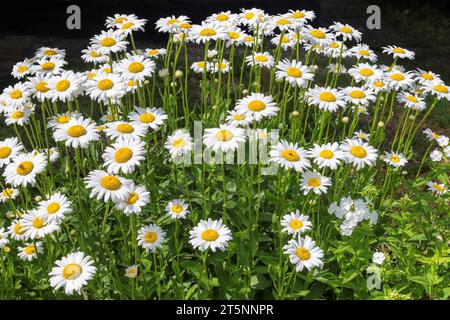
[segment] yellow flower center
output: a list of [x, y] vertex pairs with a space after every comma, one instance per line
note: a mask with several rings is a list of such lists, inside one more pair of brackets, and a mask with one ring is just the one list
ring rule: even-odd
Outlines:
[[64, 267], [62, 275], [67, 280], [74, 280], [78, 278], [81, 274], [82, 273], [82, 269], [81, 266], [75, 263], [71, 263]]
[[353, 31], [353, 29], [347, 26], [344, 26], [340, 28], [340, 31], [344, 33], [351, 34]]
[[400, 157], [396, 155], [392, 155], [390, 158], [390, 160], [395, 163], [401, 162], [400, 161]]
[[199, 34], [202, 36], [207, 37], [208, 37], [216, 35], [216, 31], [214, 29], [210, 28], [205, 28], [201, 30]]
[[159, 53], [159, 50], [157, 49], [151, 49], [146, 53], [149, 55], [154, 55]]
[[139, 199], [139, 195], [137, 193], [133, 192], [129, 197], [127, 201], [128, 204], [132, 205], [136, 203]]
[[55, 63], [51, 62], [46, 62], [41, 65], [42, 70], [49, 71], [54, 69], [55, 67]]
[[247, 42], [253, 42], [254, 38], [250, 36], [246, 36], [245, 38], [244, 36], [244, 41]]
[[150, 123], [154, 121], [155, 119], [155, 118], [154, 114], [150, 113], [144, 113], [140, 115], [139, 120], [143, 123]]
[[172, 144], [173, 146], [173, 147], [177, 148], [181, 148], [185, 146], [186, 144], [185, 140], [181, 138], [177, 138], [179, 139], [175, 139]]
[[393, 51], [394, 53], [403, 54], [405, 53], [405, 50], [403, 48], [397, 47], [393, 49]]
[[24, 161], [19, 164], [16, 170], [18, 174], [24, 176], [29, 174], [33, 171], [34, 167], [34, 166], [33, 162], [29, 161]]
[[318, 29], [315, 29], [311, 30], [310, 34], [315, 38], [317, 38], [321, 39], [325, 38], [325, 33], [322, 31]]
[[197, 67], [202, 68], [204, 68], [205, 64], [203, 61], [201, 62], [197, 62]]
[[131, 22], [128, 22], [122, 25], [121, 28], [123, 30], [125, 30], [131, 28], [135, 25], [134, 23], [130, 21]]
[[108, 79], [103, 79], [99, 81], [97, 86], [100, 90], [104, 91], [112, 89], [114, 86], [114, 82]]
[[13, 194], [14, 190], [9, 188], [2, 191], [2, 196], [5, 197], [11, 197]]
[[115, 19], [115, 23], [121, 23], [128, 20], [127, 19], [126, 17], [119, 17]]
[[365, 93], [363, 91], [359, 90], [354, 90], [349, 93], [350, 97], [351, 97], [355, 99], [362, 99], [366, 97]]
[[24, 249], [25, 254], [30, 255], [34, 254], [36, 252], [36, 248], [34, 244], [30, 245], [25, 248]]
[[303, 261], [309, 260], [311, 257], [310, 251], [305, 248], [301, 247], [300, 247], [296, 249], [296, 254], [299, 259]]
[[63, 124], [67, 123], [70, 119], [71, 121], [71, 117], [66, 115], [62, 115], [58, 117], [57, 120], [58, 123]]
[[216, 20], [221, 21], [225, 21], [229, 20], [229, 16], [225, 14], [220, 14], [216, 16]]
[[300, 69], [293, 67], [288, 67], [286, 71], [289, 76], [296, 78], [298, 78], [302, 76], [302, 73]]
[[290, 41], [289, 37], [285, 36], [284, 35], [281, 41], [283, 44], [290, 43]]
[[52, 202], [54, 203], [50, 203], [47, 207], [47, 213], [50, 214], [54, 214], [60, 210], [60, 204], [56, 202]]
[[16, 235], [20, 235], [24, 234], [25, 231], [21, 229], [23, 229], [23, 227], [20, 223], [16, 223], [14, 226], [13, 231]]
[[330, 92], [323, 92], [319, 94], [319, 99], [326, 102], [335, 102], [336, 100], [336, 98], [334, 94]]
[[201, 235], [202, 239], [206, 241], [216, 241], [219, 236], [218, 232], [216, 230], [210, 229], [206, 229], [208, 230], [203, 231]]
[[44, 219], [43, 219], [39, 217], [35, 217], [32, 222], [32, 226], [37, 229], [40, 229], [44, 227], [45, 223]]
[[174, 213], [179, 214], [183, 211], [183, 207], [179, 204], [176, 204], [172, 206], [171, 211]]
[[67, 90], [70, 86], [70, 81], [63, 79], [64, 80], [60, 80], [56, 85], [56, 90], [60, 92], [63, 92]]
[[366, 68], [362, 68], [364, 69], [359, 70], [360, 75], [361, 75], [365, 77], [370, 77], [370, 76], [374, 75], [374, 71], [372, 69]]
[[393, 74], [389, 77], [393, 80], [397, 81], [401, 81], [405, 79], [404, 75], [400, 73], [395, 73]]
[[132, 62], [128, 67], [128, 71], [132, 73], [139, 73], [143, 71], [144, 69], [144, 65], [142, 63], [138, 62]]
[[255, 55], [255, 60], [258, 62], [267, 62], [268, 60], [268, 58], [266, 56], [262, 55], [257, 55], [256, 57]]
[[229, 32], [228, 34], [231, 39], [238, 39], [240, 35], [238, 32]]
[[380, 80], [379, 80], [375, 82], [374, 85], [375, 87], [379, 87], [379, 88], [384, 86], [384, 83]]
[[102, 54], [97, 52], [98, 51], [93, 50], [90, 52], [90, 56], [94, 58], [97, 58], [102, 56]]
[[182, 23], [178, 26], [181, 28], [186, 29], [191, 29], [192, 27], [192, 25], [188, 23]]
[[305, 17], [305, 14], [304, 13], [300, 11], [295, 11], [297, 12], [293, 12], [291, 16], [292, 18], [296, 19], [300, 19]]
[[118, 178], [114, 176], [105, 176], [101, 179], [100, 183], [103, 188], [114, 191], [120, 189], [120, 188], [122, 185], [122, 184]]
[[445, 94], [449, 93], [449, 91], [447, 87], [445, 85], [439, 84], [440, 85], [436, 85], [432, 88], [436, 91], [440, 93], [445, 93]]
[[13, 112], [11, 116], [12, 118], [18, 120], [16, 119], [20, 119], [23, 118], [24, 114], [24, 112], [22, 111], [16, 111], [14, 112]]
[[319, 154], [322, 158], [329, 159], [333, 158], [334, 157], [334, 153], [330, 150], [326, 149], [324, 150], [322, 150]]
[[332, 42], [330, 45], [331, 48], [335, 49], [339, 48], [339, 44], [335, 42]]
[[438, 191], [443, 191], [444, 189], [444, 187], [438, 184], [434, 184], [433, 187], [435, 189]]
[[87, 130], [81, 125], [73, 125], [75, 126], [71, 126], [67, 131], [67, 133], [70, 137], [77, 138], [78, 138], [87, 134]]
[[363, 50], [359, 50], [359, 54], [363, 56], [369, 56], [369, 51], [367, 50], [361, 49]]
[[137, 82], [132, 80], [129, 80], [127, 83], [128, 86], [131, 87], [138, 85], [137, 84]]
[[131, 125], [127, 123], [124, 123], [117, 125], [116, 129], [120, 132], [126, 134], [130, 134], [134, 132], [134, 127]]
[[12, 92], [11, 90], [10, 97], [10, 98], [14, 99], [18, 99], [22, 98], [22, 92], [19, 90], [13, 90]]
[[308, 181], [308, 185], [312, 187], [319, 187], [321, 184], [321, 180], [318, 178], [310, 178]]
[[167, 21], [167, 25], [172, 25], [178, 22], [178, 19], [170, 19]]
[[248, 109], [252, 110], [250, 111], [258, 112], [264, 110], [266, 107], [265, 103], [263, 101], [259, 100], [252, 100], [248, 105]]
[[291, 24], [291, 21], [289, 19], [285, 18], [282, 18], [276, 21], [278, 22], [275, 22], [279, 25], [287, 25]]
[[150, 231], [145, 234], [144, 238], [146, 242], [151, 244], [152, 243], [156, 242], [157, 238], [157, 233], [155, 232]]
[[107, 37], [103, 39], [100, 42], [101, 46], [106, 47], [110, 47], [115, 45], [116, 44], [116, 40], [114, 38], [110, 37]]
[[35, 87], [37, 91], [41, 92], [45, 92], [44, 93], [48, 91], [50, 89], [47, 86], [47, 82], [38, 82]]
[[122, 147], [115, 152], [114, 157], [115, 161], [118, 163], [123, 163], [127, 162], [131, 159], [133, 155], [133, 151], [130, 148], [126, 147]]
[[5, 159], [10, 156], [11, 152], [12, 154], [12, 149], [10, 147], [4, 146], [5, 147], [0, 147], [0, 159]]
[[234, 120], [239, 121], [241, 121], [245, 119], [246, 118], [245, 114], [234, 114], [233, 116]]
[[25, 65], [20, 65], [22, 66], [19, 66], [17, 71], [19, 72], [17, 73], [23, 73], [27, 71], [28, 69], [29, 68]]
[[244, 18], [247, 20], [254, 19], [252, 18], [256, 15], [252, 12], [248, 12], [244, 14]]
[[428, 73], [424, 73], [420, 76], [426, 80], [429, 80], [430, 81], [434, 79], [433, 75], [432, 75]]
[[233, 133], [228, 130], [224, 129], [220, 129], [216, 134], [216, 139], [220, 141], [225, 142], [230, 140], [234, 137]]
[[351, 146], [350, 153], [354, 156], [359, 158], [363, 158], [367, 156], [367, 152], [363, 147], [359, 146], [353, 146], [352, 148]]
[[406, 97], [407, 100], [411, 102], [416, 103], [418, 102], [418, 99], [414, 96], [410, 95]]
[[290, 227], [291, 225], [292, 229], [297, 230], [301, 228], [302, 228], [303, 224], [300, 220], [296, 219], [295, 219], [290, 222]]
[[55, 55], [57, 54], [56, 50], [50, 49], [46, 49], [48, 50], [44, 51], [44, 55], [46, 56], [50, 56]]
[[287, 149], [283, 151], [281, 155], [282, 155], [282, 157], [288, 161], [293, 162], [295, 162], [299, 160], [300, 158], [297, 152], [293, 150], [289, 149]]

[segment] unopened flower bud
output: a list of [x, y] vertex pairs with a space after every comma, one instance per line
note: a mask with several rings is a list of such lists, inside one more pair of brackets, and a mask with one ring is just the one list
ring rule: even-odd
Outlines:
[[349, 122], [349, 118], [348, 117], [344, 117], [340, 120], [343, 121], [341, 122], [345, 124]]
[[318, 66], [316, 65], [313, 65], [309, 66], [309, 68], [312, 73], [316, 73], [318, 69]]
[[165, 68], [164, 68], [158, 71], [158, 73], [159, 77], [163, 78], [167, 76], [168, 74], [168, 70]]
[[173, 87], [171, 88], [177, 87], [177, 83], [175, 82], [171, 82], [170, 86]]
[[144, 85], [149, 85], [150, 83], [150, 81], [148, 80], [144, 80]]
[[405, 170], [404, 169], [401, 173], [402, 175], [406, 175], [408, 172]]
[[415, 118], [415, 115], [411, 115], [409, 116], [409, 120], [411, 120], [411, 121], [415, 120], [416, 116]]
[[248, 90], [246, 89], [245, 88], [242, 92], [242, 93], [244, 96], [248, 94]]
[[6, 217], [9, 219], [13, 219], [15, 216], [15, 214], [13, 212], [9, 211], [6, 213]]
[[175, 78], [179, 79], [183, 77], [183, 72], [181, 70], [177, 70], [175, 73]]
[[310, 199], [312, 200], [309, 200], [309, 205], [313, 206], [314, 205], [318, 202], [314, 199]]
[[35, 196], [34, 200], [37, 202], [38, 202], [42, 201], [42, 197], [40, 195], [36, 195], [38, 196]]
[[3, 250], [5, 253], [9, 253], [11, 250], [12, 249], [8, 246], [5, 246], [3, 249]]
[[384, 127], [385, 123], [383, 121], [379, 121], [377, 125], [380, 129], [381, 128]]
[[297, 111], [293, 111], [291, 114], [292, 117], [298, 117], [299, 116], [299, 112]]
[[75, 236], [77, 232], [76, 229], [72, 229], [70, 232], [70, 236]]

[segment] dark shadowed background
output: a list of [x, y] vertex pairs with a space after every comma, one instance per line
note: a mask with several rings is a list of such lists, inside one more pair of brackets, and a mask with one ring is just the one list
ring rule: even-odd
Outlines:
[[[141, 47], [161, 46], [166, 40], [165, 36], [153, 31], [155, 21], [159, 18], [173, 14], [185, 14], [197, 23], [212, 13], [224, 10], [238, 12], [240, 8], [259, 7], [272, 14], [285, 12], [289, 9], [305, 9], [314, 10], [318, 16], [316, 23], [321, 26], [328, 26], [334, 21], [348, 23], [364, 33], [363, 41], [371, 46], [379, 54], [382, 46], [394, 44], [406, 47], [416, 52], [416, 61], [406, 63], [406, 67], [411, 68], [420, 67], [440, 73], [446, 82], [450, 82], [450, 66], [448, 56], [450, 52], [450, 26], [449, 13], [450, 1], [446, 0], [419, 1], [413, 0], [341, 0], [247, 0], [243, 1], [231, 0], [173, 0], [169, 1], [159, 0], [107, 0], [87, 1], [57, 0], [44, 2], [24, 3], [18, 1], [12, 2], [8, 12], [20, 12], [20, 18], [3, 12], [0, 21], [0, 84], [1, 88], [13, 81], [10, 73], [13, 65], [24, 58], [32, 56], [35, 50], [42, 46], [53, 46], [66, 49], [70, 66], [80, 64], [80, 51], [88, 45], [89, 38], [103, 29], [106, 17], [116, 13], [134, 13], [149, 20], [145, 33], [137, 33], [137, 40]], [[366, 9], [371, 3], [381, 6], [381, 30], [367, 30], [366, 25]], [[81, 30], [67, 30], [66, 25], [67, 14], [65, 9], [72, 4], [78, 4], [81, 9]]]

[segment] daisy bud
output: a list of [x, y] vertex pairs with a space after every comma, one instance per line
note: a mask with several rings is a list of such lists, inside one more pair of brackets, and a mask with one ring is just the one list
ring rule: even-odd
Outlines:
[[345, 124], [349, 122], [349, 118], [347, 117], [343, 117], [341, 121], [343, 121], [341, 122]]
[[416, 115], [410, 115], [409, 118], [409, 120], [414, 121], [416, 117], [414, 116]]
[[312, 65], [308, 67], [310, 68], [308, 69], [310, 69], [312, 73], [316, 73], [318, 69], [318, 66], [316, 65]]
[[5, 253], [9, 253], [11, 250], [9, 246], [5, 246], [3, 249], [3, 250]]
[[313, 206], [317, 204], [317, 201], [315, 199], [311, 199], [310, 201], [309, 199], [309, 205]]
[[13, 212], [9, 211], [6, 213], [6, 217], [9, 219], [13, 219], [15, 216], [15, 214]]
[[76, 233], [76, 229], [72, 229], [70, 232], [70, 236], [75, 236], [77, 232]]
[[144, 83], [144, 85], [149, 85], [150, 83], [150, 81], [149, 80], [145, 80]]
[[245, 88], [242, 92], [243, 95], [247, 95], [248, 94], [248, 90], [246, 89]]
[[164, 68], [158, 71], [158, 73], [159, 77], [163, 78], [167, 76], [168, 74], [168, 70], [165, 68]]
[[293, 111], [291, 114], [292, 117], [298, 117], [299, 116], [299, 112], [297, 111]]
[[183, 77], [183, 72], [181, 70], [177, 70], [175, 73], [175, 78], [179, 79]]
[[218, 79], [216, 77], [214, 80], [214, 83], [218, 83]]
[[379, 158], [382, 162], [385, 158], [385, 156], [384, 155], [380, 155]]
[[277, 77], [275, 78], [275, 82], [280, 83], [284, 81], [284, 78], [279, 77], [281, 78]]
[[68, 192], [67, 188], [66, 187], [62, 187], [61, 189], [60, 187], [60, 192], [64, 194]]
[[175, 82], [171, 82], [170, 86], [173, 87], [171, 88], [177, 87], [177, 83]]
[[385, 123], [383, 121], [379, 121], [377, 126], [380, 128], [384, 127]]
[[35, 196], [34, 200], [37, 202], [38, 202], [42, 201], [42, 197], [38, 195], [39, 196]]
[[443, 239], [442, 235], [438, 234], [436, 237], [437, 240], [442, 241], [443, 241]]
[[404, 169], [401, 173], [402, 175], [406, 175], [408, 172], [405, 170]]
[[217, 105], [213, 105], [211, 108], [214, 110], [218, 109], [217, 108]]

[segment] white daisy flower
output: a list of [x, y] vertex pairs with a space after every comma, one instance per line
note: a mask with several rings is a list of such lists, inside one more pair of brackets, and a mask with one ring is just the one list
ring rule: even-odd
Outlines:
[[24, 214], [21, 218], [21, 225], [23, 226], [24, 236], [27, 239], [42, 239], [47, 235], [56, 231], [60, 229], [59, 225], [54, 221], [46, 221], [43, 216], [43, 214], [38, 211], [33, 209]]
[[132, 265], [128, 267], [127, 267], [125, 271], [125, 277], [130, 278], [128, 279], [133, 279], [137, 277], [138, 273], [138, 266], [136, 265]]
[[51, 59], [43, 58], [35, 61], [35, 65], [33, 65], [31, 69], [32, 73], [38, 75], [38, 74], [43, 75], [55, 75], [59, 74], [64, 70], [62, 69], [67, 63], [67, 62], [61, 58], [60, 58], [56, 56], [54, 57], [49, 58]]
[[35, 155], [34, 156], [30, 153], [23, 153], [16, 156], [6, 167], [3, 173], [6, 183], [10, 184], [14, 187], [20, 186], [25, 187], [29, 185], [34, 186], [36, 183], [36, 176], [41, 173], [45, 170], [47, 164], [47, 160], [45, 156], [41, 154]]
[[387, 152], [386, 151], [384, 160], [386, 163], [395, 167], [402, 167], [408, 162], [405, 157], [402, 153], [392, 152]]
[[84, 62], [89, 63], [93, 63], [98, 64], [107, 62], [109, 58], [107, 54], [100, 53], [100, 52], [96, 50], [96, 46], [91, 45], [87, 47], [88, 48], [82, 50], [82, 54], [83, 53], [81, 57]]
[[26, 104], [22, 106], [21, 107], [10, 110], [5, 113], [5, 123], [8, 125], [14, 125], [23, 126], [29, 123], [31, 115], [33, 115], [34, 114], [35, 106], [34, 104]]
[[141, 55], [130, 55], [128, 54], [126, 58], [118, 62], [115, 71], [119, 72], [125, 79], [130, 79], [136, 81], [143, 81], [147, 77], [151, 77], [155, 70], [155, 63], [149, 59]]
[[229, 242], [232, 238], [231, 232], [227, 226], [225, 226], [221, 220], [213, 220], [209, 218], [208, 220], [201, 220], [195, 228], [189, 232], [190, 236], [190, 243], [194, 249], [198, 248], [201, 252], [210, 249], [214, 252], [218, 249], [223, 252], [227, 247]]
[[344, 153], [340, 150], [339, 145], [336, 141], [332, 143], [329, 143], [321, 145], [315, 144], [313, 148], [309, 152], [308, 150], [308, 155], [313, 161], [316, 164], [321, 168], [327, 167], [333, 170], [337, 169], [338, 165], [340, 165], [342, 160], [344, 159]]
[[214, 151], [221, 150], [225, 152], [236, 150], [241, 143], [245, 143], [244, 129], [239, 128], [229, 125], [221, 124], [219, 128], [205, 129], [205, 133], [203, 136], [203, 142], [208, 148], [212, 148]]
[[372, 102], [376, 102], [376, 95], [375, 95], [373, 90], [369, 88], [349, 87], [348, 87], [344, 89], [345, 97], [346, 101], [355, 105], [358, 106], [360, 105], [367, 106]]
[[308, 40], [311, 44], [315, 44], [324, 47], [330, 42], [332, 41], [333, 35], [329, 33], [329, 31], [325, 28], [320, 28], [322, 27], [316, 28], [312, 26], [308, 25], [303, 28], [302, 33], [303, 37]]
[[301, 214], [299, 210], [294, 211], [296, 212], [292, 212], [283, 216], [281, 223], [282, 228], [283, 227], [282, 231], [294, 235], [303, 233], [308, 231], [312, 229], [312, 224], [308, 216]]
[[276, 75], [277, 79], [284, 79], [289, 82], [293, 86], [298, 86], [296, 87], [306, 88], [309, 82], [309, 81], [313, 80], [314, 76], [309, 67], [302, 64], [300, 61], [298, 62], [295, 60], [289, 61], [288, 59], [284, 59], [284, 60], [278, 63], [276, 67], [277, 68]]
[[23, 221], [19, 220], [14, 220], [8, 228], [8, 233], [13, 239], [18, 241], [26, 239], [25, 238], [25, 232], [23, 224]]
[[43, 102], [44, 100], [49, 98], [50, 90], [48, 86], [49, 82], [52, 77], [52, 75], [48, 74], [37, 74], [36, 76], [28, 78], [28, 80], [25, 84], [29, 89], [32, 97], [35, 97], [38, 101]]
[[9, 243], [8, 234], [3, 227], [1, 228], [0, 229], [0, 249], [2, 249]]
[[351, 163], [358, 171], [366, 166], [373, 166], [377, 159], [377, 150], [371, 146], [366, 142], [364, 142], [360, 139], [348, 139], [343, 143], [341, 144], [340, 148], [344, 153], [346, 163]]
[[192, 64], [190, 68], [196, 73], [203, 73], [206, 69], [206, 65], [204, 61], [199, 61], [192, 63]]
[[221, 11], [221, 12], [213, 14], [210, 16], [206, 18], [206, 21], [215, 23], [222, 24], [225, 26], [227, 26], [235, 24], [237, 19], [238, 19], [238, 15], [236, 14], [232, 14], [231, 11]]
[[262, 52], [260, 53], [253, 53], [250, 55], [246, 57], [246, 61], [247, 65], [252, 66], [257, 66], [264, 67], [269, 69], [275, 64], [273, 56], [269, 54], [271, 53], [266, 52]]
[[285, 170], [293, 169], [298, 172], [302, 172], [311, 166], [310, 162], [307, 157], [307, 151], [300, 147], [299, 148], [297, 143], [293, 144], [288, 142], [282, 139], [277, 145], [271, 147], [269, 154], [270, 158], [269, 161], [281, 165]]
[[311, 172], [312, 171], [307, 171], [302, 174], [301, 183], [301, 188], [306, 196], [311, 190], [318, 195], [322, 194], [326, 194], [329, 186], [331, 186], [331, 180], [329, 177], [323, 176], [319, 173], [315, 171]]
[[139, 246], [143, 247], [146, 251], [151, 252], [155, 252], [156, 249], [161, 247], [164, 241], [166, 236], [166, 232], [164, 231], [158, 226], [154, 224], [150, 224], [150, 225], [142, 227], [138, 232], [138, 236], [137, 238]]
[[3, 99], [7, 105], [13, 106], [16, 107], [20, 107], [22, 106], [29, 101], [31, 93], [28, 87], [23, 83], [17, 83], [12, 86], [9, 86], [3, 90], [3, 94], [2, 95]]
[[21, 260], [26, 261], [31, 261], [37, 258], [38, 252], [39, 254], [43, 253], [42, 242], [37, 242], [33, 243], [26, 243], [24, 247], [19, 246], [19, 251], [18, 256]]
[[301, 272], [305, 267], [308, 271], [316, 267], [320, 268], [324, 265], [322, 259], [324, 255], [322, 250], [316, 246], [316, 243], [307, 235], [304, 239], [299, 235], [297, 239], [293, 239], [288, 242], [288, 244], [283, 247], [285, 254], [289, 255], [290, 261], [292, 264], [296, 265], [296, 271]]
[[109, 30], [105, 31], [102, 31], [99, 35], [95, 35], [91, 40], [91, 45], [100, 53], [107, 55], [111, 53], [115, 53], [125, 51], [127, 47], [128, 42], [124, 40], [124, 35], [118, 30], [112, 31], [114, 30]]
[[185, 219], [187, 214], [190, 212], [188, 204], [183, 201], [184, 200], [178, 199], [174, 199], [176, 200], [169, 201], [165, 208], [166, 213], [173, 219]]
[[91, 257], [87, 256], [82, 252], [75, 252], [70, 254], [55, 262], [56, 266], [52, 268], [51, 272], [49, 273], [50, 281], [50, 285], [56, 289], [64, 287], [66, 294], [71, 295], [75, 292], [80, 293], [81, 288], [87, 284], [87, 282], [93, 278], [96, 272], [96, 267], [93, 266], [94, 262]]
[[433, 162], [440, 162], [442, 160], [443, 154], [440, 150], [436, 149], [434, 149], [434, 150], [430, 152], [430, 157]]
[[143, 137], [147, 134], [148, 127], [138, 122], [115, 121], [116, 122], [105, 123], [106, 128], [105, 131], [107, 137], [114, 140], [120, 137], [133, 137], [139, 139]]
[[142, 210], [150, 201], [150, 193], [142, 186], [138, 186], [132, 183], [128, 187], [128, 192], [124, 199], [119, 200], [115, 200], [115, 204], [118, 210], [123, 211], [124, 215], [137, 214], [141, 214]]
[[145, 31], [144, 27], [147, 21], [146, 19], [139, 19], [137, 16], [133, 15], [129, 15], [127, 19], [128, 20], [124, 20], [121, 22], [116, 24], [115, 26], [120, 33], [120, 34], [127, 35], [133, 32], [138, 31]]
[[12, 160], [14, 158], [21, 153], [22, 153], [23, 149], [23, 145], [22, 144], [17, 137], [11, 137], [13, 138], [8, 138], [4, 140], [0, 141], [0, 168], [4, 166], [4, 165], [8, 165]]
[[439, 133], [434, 132], [428, 128], [423, 131], [423, 133], [428, 137], [426, 138], [430, 141], [435, 141], [442, 147], [444, 147], [448, 145], [449, 143], [449, 138], [443, 135], [437, 134]]
[[126, 174], [134, 172], [135, 168], [139, 166], [142, 160], [144, 160], [145, 148], [145, 143], [138, 138], [131, 136], [119, 136], [111, 146], [106, 147], [102, 156], [105, 162], [102, 167], [106, 167], [108, 172], [116, 174], [120, 172]]
[[80, 113], [74, 112], [66, 112], [64, 113], [57, 114], [54, 116], [50, 117], [49, 121], [47, 125], [48, 128], [54, 128], [61, 127], [66, 124], [73, 119], [78, 118], [82, 116]]
[[255, 121], [259, 122], [264, 118], [269, 118], [275, 116], [279, 110], [279, 109], [273, 101], [272, 96], [266, 96], [260, 93], [253, 93], [237, 101], [235, 109], [238, 113], [242, 114], [243, 113], [247, 115], [252, 117]]
[[263, 21], [265, 17], [265, 14], [263, 10], [255, 8], [251, 8], [253, 9], [241, 9], [241, 13], [239, 15], [239, 19], [241, 24], [248, 26], [256, 25], [259, 22]]
[[84, 76], [82, 76], [71, 71], [65, 71], [58, 75], [53, 77], [49, 80], [47, 88], [51, 90], [47, 93], [46, 97], [52, 100], [53, 102], [58, 100], [64, 102], [72, 100], [82, 93], [82, 84], [85, 80]]
[[413, 73], [416, 75], [416, 80], [420, 83], [418, 84], [425, 85], [431, 83], [440, 82], [442, 81], [440, 75], [430, 71], [426, 71], [419, 68]]
[[375, 252], [372, 257], [372, 262], [376, 264], [382, 265], [386, 258], [385, 254], [382, 252]]
[[253, 117], [249, 115], [244, 113], [240, 113], [234, 110], [228, 111], [229, 115], [225, 119], [228, 124], [235, 126], [239, 126], [246, 127], [252, 123], [253, 121]]
[[389, 72], [388, 73], [386, 78], [387, 80], [387, 84], [388, 88], [396, 90], [404, 89], [403, 90], [413, 87], [414, 84], [414, 80], [412, 72], [403, 72], [395, 69]]
[[131, 112], [128, 116], [131, 121], [135, 122], [140, 123], [156, 131], [163, 125], [165, 120], [167, 120], [167, 116], [161, 108], [143, 108], [135, 107], [135, 111]]
[[[297, 41], [294, 38], [294, 37], [289, 34], [281, 36], [283, 35], [280, 34], [272, 38], [271, 41], [276, 47], [281, 46], [282, 49], [286, 51], [287, 50], [294, 47], [295, 46]], [[253, 43], [254, 42], [250, 43], [253, 44]]]
[[355, 80], [357, 82], [366, 81], [364, 82], [370, 81], [374, 81], [378, 80], [383, 77], [383, 72], [376, 67], [378, 66], [367, 64], [369, 63], [360, 63], [350, 68], [348, 72]]
[[422, 90], [426, 93], [433, 95], [440, 99], [444, 99], [448, 101], [450, 101], [450, 88], [441, 81], [436, 81], [427, 83], [427, 84], [422, 87]]
[[57, 48], [47, 47], [42, 47], [38, 49], [35, 54], [36, 58], [45, 58], [49, 59], [53, 57], [55, 57], [63, 59], [65, 58], [65, 50]]
[[375, 51], [371, 50], [369, 46], [365, 44], [358, 44], [353, 47], [349, 49], [349, 54], [355, 57], [360, 60], [367, 60], [371, 62], [376, 62], [377, 60], [377, 55], [373, 52]]
[[157, 32], [172, 33], [174, 32], [179, 29], [181, 24], [189, 23], [189, 21], [188, 17], [183, 15], [176, 17], [174, 15], [164, 18], [160, 18], [156, 23], [156, 29], [159, 31]]
[[98, 141], [100, 137], [96, 130], [96, 124], [92, 122], [90, 118], [84, 119], [82, 116], [73, 118], [66, 123], [56, 127], [56, 128], [53, 134], [55, 141], [60, 142], [64, 142], [66, 146], [76, 148], [85, 148], [93, 141]]
[[125, 94], [126, 89], [126, 85], [124, 81], [120, 76], [110, 73], [100, 73], [94, 78], [87, 81], [85, 85], [86, 87], [86, 94], [90, 96], [94, 100], [101, 102], [109, 103], [110, 101], [114, 102]]
[[230, 65], [228, 61], [224, 59], [221, 59], [223, 60], [219, 63], [220, 62], [209, 62], [206, 67], [208, 72], [209, 71], [215, 73], [222, 72], [220, 73], [225, 73], [229, 72]]
[[324, 110], [331, 112], [336, 112], [340, 108], [345, 108], [346, 104], [344, 96], [344, 93], [337, 89], [331, 88], [323, 88], [316, 85], [315, 87], [308, 90], [306, 94], [308, 98], [308, 104], [318, 106], [319, 109]]
[[226, 39], [226, 31], [223, 26], [219, 24], [213, 23], [202, 22], [202, 25], [193, 25], [193, 26], [190, 32], [190, 36], [194, 42], [198, 43], [204, 43], [208, 41], [215, 41], [219, 39]]
[[116, 175], [111, 175], [104, 171], [100, 170], [92, 170], [85, 179], [86, 187], [91, 190], [90, 197], [95, 197], [99, 200], [103, 200], [107, 202], [110, 199], [114, 201], [127, 199], [129, 195], [129, 188], [132, 182], [132, 181]]
[[172, 157], [179, 157], [192, 151], [194, 146], [192, 137], [188, 131], [184, 129], [177, 129], [172, 135], [168, 136], [167, 140], [164, 147], [168, 150]]
[[358, 139], [358, 138], [365, 141], [369, 141], [370, 135], [371, 134], [368, 134], [361, 130], [358, 131], [354, 132], [353, 133], [353, 138]]
[[382, 48], [383, 49], [383, 53], [386, 53], [393, 56], [395, 58], [405, 59], [406, 58], [412, 60], [414, 59], [415, 55], [415, 53], [414, 52], [404, 48], [396, 46], [387, 46]]
[[144, 50], [144, 54], [148, 57], [153, 58], [157, 59], [156, 58], [164, 56], [166, 54], [167, 50], [163, 48], [158, 49], [148, 48]]
[[33, 63], [31, 60], [27, 59], [26, 60], [16, 63], [13, 67], [11, 74], [14, 78], [19, 79], [20, 79], [27, 76], [28, 75], [32, 72], [31, 68]]
[[440, 196], [448, 192], [448, 188], [443, 184], [439, 184], [438, 182], [430, 181], [427, 184], [428, 188], [428, 192], [429, 191], [433, 194]]
[[60, 223], [64, 219], [66, 215], [72, 213], [73, 209], [72, 208], [73, 204], [67, 197], [59, 192], [54, 193], [54, 194], [49, 196], [47, 200], [41, 201], [38, 204], [38, 211], [42, 218], [47, 222], [51, 222], [55, 221], [56, 223]]
[[3, 203], [7, 202], [8, 201], [16, 199], [19, 194], [19, 190], [15, 188], [4, 188], [0, 193], [0, 202]]
[[343, 24], [339, 22], [334, 22], [330, 27], [330, 29], [334, 32], [337, 37], [340, 36], [343, 38], [343, 41], [347, 41], [356, 40], [354, 41], [359, 42], [361, 41], [362, 33], [351, 26], [347, 24]]
[[420, 96], [416, 94], [407, 92], [401, 92], [397, 94], [397, 98], [399, 102], [403, 104], [405, 108], [409, 108], [413, 110], [418, 110], [420, 111], [426, 109], [426, 104], [423, 97]]

